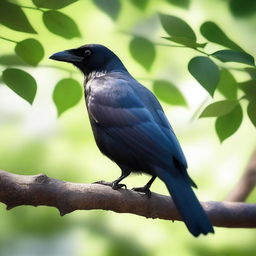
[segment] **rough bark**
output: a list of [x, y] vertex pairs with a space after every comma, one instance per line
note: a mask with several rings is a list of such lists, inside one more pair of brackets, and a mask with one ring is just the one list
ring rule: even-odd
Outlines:
[[[43, 174], [33, 176], [27, 175], [17, 175], [0, 170], [0, 201], [6, 204], [8, 210], [21, 205], [30, 205], [37, 206], [42, 205], [55, 207], [59, 209], [61, 216], [76, 210], [89, 210], [96, 209], [109, 210], [120, 213], [130, 213], [150, 218], [156, 218], [170, 220], [182, 220], [171, 198], [172, 197], [152, 193], [152, 196], [149, 200], [146, 196], [133, 191], [124, 189], [114, 190], [107, 186], [96, 184], [81, 184], [62, 181], [48, 177]], [[221, 202], [202, 202], [203, 207], [210, 218], [214, 226], [225, 227], [233, 227], [256, 228], [256, 204]]]

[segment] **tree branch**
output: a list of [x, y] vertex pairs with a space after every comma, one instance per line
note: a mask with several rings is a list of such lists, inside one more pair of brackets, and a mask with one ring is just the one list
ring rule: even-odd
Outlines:
[[[30, 205], [37, 206], [42, 205], [56, 207], [62, 216], [75, 210], [87, 210], [96, 209], [109, 210], [120, 213], [130, 213], [135, 214], [149, 218], [156, 218], [170, 220], [182, 220], [176, 209], [171, 197], [152, 193], [152, 196], [149, 200], [146, 196], [130, 190], [121, 189], [117, 191], [105, 186], [97, 184], [83, 184], [66, 182], [51, 178], [43, 174], [33, 176], [29, 175], [19, 175], [13, 174], [0, 170], [0, 201], [6, 204], [8, 210], [20, 205]], [[237, 227], [256, 228], [256, 204], [221, 202], [203, 202], [202, 205], [210, 218], [214, 226], [225, 227]]]
[[252, 155], [246, 168], [244, 173], [238, 182], [232, 190], [227, 196], [224, 201], [235, 202], [244, 202], [250, 193], [254, 188], [256, 184], [256, 150], [255, 150]]

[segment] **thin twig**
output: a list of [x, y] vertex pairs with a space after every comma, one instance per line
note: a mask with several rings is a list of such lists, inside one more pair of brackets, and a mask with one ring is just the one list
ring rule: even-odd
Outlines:
[[171, 47], [184, 48], [189, 48], [187, 46], [179, 45], [169, 44], [159, 43], [155, 43], [154, 45], [167, 47]]
[[197, 108], [193, 114], [190, 119], [190, 122], [192, 122], [197, 118], [199, 114], [202, 110], [202, 109], [206, 104], [208, 101], [210, 97], [209, 96], [205, 97], [205, 98]]
[[6, 41], [8, 41], [14, 43], [19, 43], [16, 41], [2, 36], [0, 36], [0, 39], [2, 39]]
[[35, 10], [43, 12], [45, 11], [41, 9], [42, 8], [36, 7], [25, 6], [18, 4], [14, 4], [22, 8], [28, 9]]

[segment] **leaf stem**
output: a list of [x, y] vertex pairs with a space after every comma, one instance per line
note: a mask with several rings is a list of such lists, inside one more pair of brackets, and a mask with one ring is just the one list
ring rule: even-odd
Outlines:
[[191, 116], [190, 121], [191, 122], [193, 122], [197, 117], [202, 110], [202, 109], [206, 104], [210, 98], [211, 97], [207, 96], [196, 109], [193, 115]]
[[186, 48], [186, 46], [180, 45], [175, 45], [167, 44], [159, 43], [155, 43], [155, 45], [160, 46], [173, 47]]
[[174, 47], [187, 48], [192, 49], [201, 53], [208, 56], [208, 57], [212, 55], [210, 54], [209, 54], [203, 51], [198, 49], [198, 48], [189, 47], [184, 45], [173, 45], [169, 44], [155, 43], [155, 45], [161, 46]]
[[36, 7], [25, 6], [17, 4], [16, 5], [22, 8], [35, 10], [43, 12], [45, 11], [41, 9], [42, 8]]
[[191, 48], [203, 54], [208, 56], [208, 57], [212, 55], [210, 54], [198, 49], [199, 48]]
[[[175, 47], [179, 47], [183, 48], [187, 46], [179, 45], [174, 45], [159, 43], [154, 43], [154, 45], [160, 46]], [[131, 32], [125, 31], [119, 30], [121, 31], [117, 31], [120, 33], [131, 36], [136, 37], [137, 37], [140, 35], [137, 35]], [[142, 36], [141, 36], [140, 37], [146, 38]]]
[[14, 43], [19, 43], [17, 41], [7, 38], [0, 36], [0, 40], [1, 39]]

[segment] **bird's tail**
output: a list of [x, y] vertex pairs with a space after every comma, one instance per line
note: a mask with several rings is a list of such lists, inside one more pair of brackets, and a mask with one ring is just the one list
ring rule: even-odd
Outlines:
[[214, 233], [214, 230], [210, 221], [193, 191], [187, 178], [180, 173], [177, 173], [174, 177], [167, 172], [163, 170], [158, 170], [157, 175], [166, 185], [179, 212], [189, 231], [196, 237], [201, 234]]

